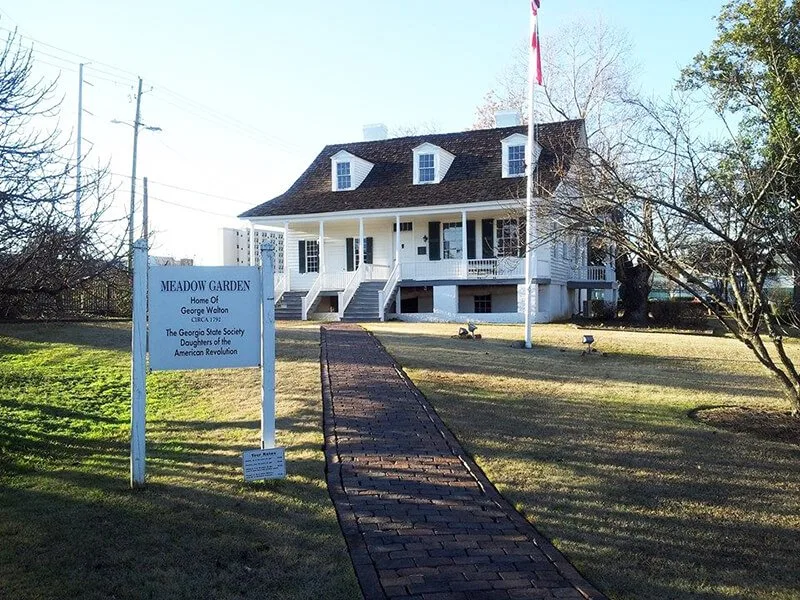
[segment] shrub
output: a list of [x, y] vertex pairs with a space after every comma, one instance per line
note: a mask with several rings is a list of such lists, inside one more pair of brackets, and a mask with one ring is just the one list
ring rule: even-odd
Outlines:
[[616, 316], [616, 312], [614, 304], [601, 299], [593, 299], [591, 302], [591, 317], [605, 321], [614, 319]]
[[701, 303], [678, 300], [661, 301], [651, 302], [649, 307], [650, 315], [654, 323], [664, 326], [675, 327], [683, 327], [697, 329], [705, 327], [707, 323], [707, 310]]

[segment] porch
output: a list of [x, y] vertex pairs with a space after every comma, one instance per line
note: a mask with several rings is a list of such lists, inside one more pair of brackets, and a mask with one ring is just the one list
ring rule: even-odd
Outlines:
[[[384, 319], [400, 285], [461, 286], [488, 283], [495, 285], [523, 285], [525, 275], [524, 222], [508, 210], [495, 208], [491, 210], [468, 210], [387, 217], [331, 218], [283, 223], [284, 245], [276, 270], [275, 302], [285, 306], [285, 295], [294, 294], [295, 318], [307, 319], [311, 313], [338, 319], [348, 318], [348, 311], [362, 318]], [[559, 249], [545, 243], [534, 250], [532, 281], [540, 285], [557, 284], [585, 288], [591, 283], [613, 281], [613, 271], [603, 266], [586, 266], [585, 244], [576, 239], [570, 248], [565, 242]], [[350, 308], [353, 301], [359, 306], [358, 310]]]

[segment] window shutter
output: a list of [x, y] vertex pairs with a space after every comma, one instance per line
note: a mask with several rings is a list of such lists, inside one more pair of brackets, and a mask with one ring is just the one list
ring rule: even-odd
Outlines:
[[298, 240], [299, 264], [299, 271], [301, 274], [306, 272], [306, 245], [305, 240]]
[[354, 238], [346, 238], [346, 269], [350, 272], [354, 271]]
[[482, 219], [482, 258], [494, 258], [493, 237], [494, 219]]
[[432, 221], [428, 223], [428, 250], [429, 260], [441, 260], [440, 243], [440, 222]]
[[364, 256], [364, 260], [365, 264], [373, 264], [373, 239], [374, 238], [370, 237], [365, 238]]
[[475, 220], [467, 220], [467, 259], [476, 259], [476, 224]]
[[518, 256], [523, 258], [526, 254], [526, 245], [527, 241], [526, 230], [526, 216], [520, 216], [518, 220], [518, 241], [519, 247]]

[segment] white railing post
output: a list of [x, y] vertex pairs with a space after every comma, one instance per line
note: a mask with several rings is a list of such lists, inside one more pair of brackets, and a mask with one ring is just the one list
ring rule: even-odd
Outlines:
[[323, 279], [323, 275], [318, 275], [307, 293], [302, 299], [302, 320], [306, 321], [308, 317], [308, 313], [317, 299], [322, 288]]
[[261, 426], [261, 448], [275, 448], [275, 324], [274, 273], [273, 262], [274, 252], [272, 244], [268, 242], [261, 246], [262, 305], [262, 346], [261, 359], [262, 381]]
[[147, 316], [147, 280], [148, 258], [146, 240], [138, 240], [133, 246], [133, 290], [132, 323], [131, 399], [130, 482], [132, 488], [141, 487], [145, 485], [145, 471], [146, 451], [145, 442], [146, 374]]
[[384, 291], [379, 289], [378, 299], [379, 305], [379, 319], [382, 323], [384, 320], [384, 304], [385, 306]]

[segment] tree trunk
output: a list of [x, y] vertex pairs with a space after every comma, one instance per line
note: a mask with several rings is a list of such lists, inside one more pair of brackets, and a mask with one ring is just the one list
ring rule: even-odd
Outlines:
[[648, 298], [651, 288], [651, 281], [652, 269], [646, 264], [641, 262], [634, 264], [629, 254], [623, 254], [617, 258], [617, 275], [620, 282], [619, 296], [624, 320], [634, 324], [646, 324], [648, 320]]

